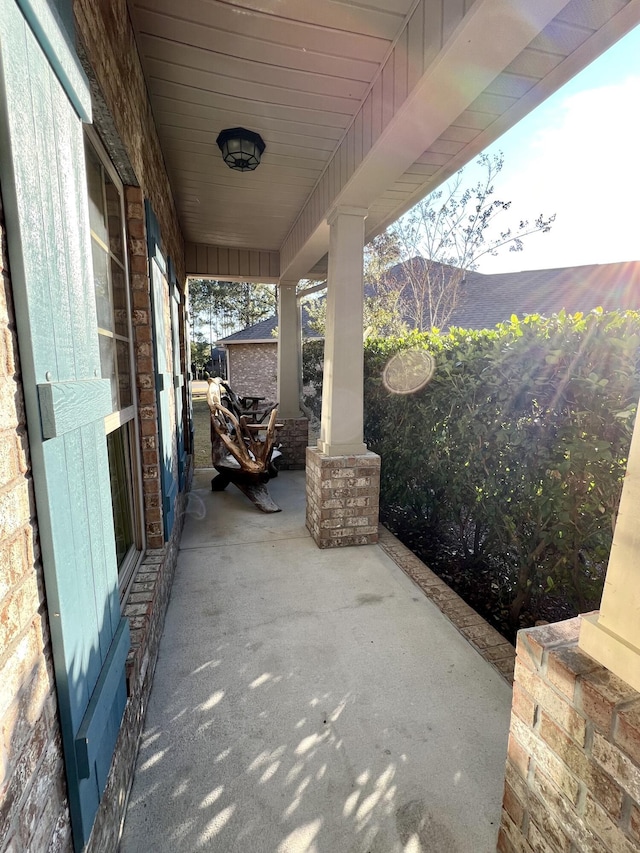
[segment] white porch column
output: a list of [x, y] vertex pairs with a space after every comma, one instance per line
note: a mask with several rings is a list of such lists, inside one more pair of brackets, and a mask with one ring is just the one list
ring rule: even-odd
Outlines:
[[319, 548], [372, 544], [377, 542], [380, 480], [380, 456], [368, 451], [363, 440], [364, 402], [363, 379], [363, 270], [364, 222], [368, 211], [363, 208], [342, 206], [335, 208], [327, 219], [330, 229], [321, 432], [317, 448], [308, 447], [306, 453], [306, 525]]
[[629, 454], [627, 468], [607, 571], [600, 612], [582, 617], [579, 644], [580, 648], [626, 682], [637, 691], [640, 691], [640, 527], [638, 516], [640, 509], [640, 416], [636, 421]]
[[330, 229], [327, 294], [327, 309], [325, 342], [321, 430], [318, 448], [323, 455], [336, 456], [367, 453], [363, 438], [363, 270], [364, 224], [367, 209], [354, 207], [336, 207], [327, 219]]
[[296, 301], [296, 281], [280, 281], [278, 291], [278, 356], [277, 377], [279, 408], [279, 419], [295, 419], [303, 416], [300, 407], [301, 359], [301, 344], [300, 311]]

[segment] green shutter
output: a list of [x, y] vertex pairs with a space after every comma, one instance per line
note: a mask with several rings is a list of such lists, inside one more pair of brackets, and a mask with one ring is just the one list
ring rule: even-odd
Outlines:
[[57, 18], [45, 2], [23, 2], [28, 19], [14, 0], [0, 0], [0, 182], [3, 195], [35, 492], [75, 850], [81, 850], [89, 836], [105, 783], [126, 701], [125, 662], [129, 644], [128, 624], [120, 615], [117, 572], [106, 443], [103, 418], [110, 408], [107, 382], [101, 379], [90, 250], [82, 123], [90, 109], [89, 89]]
[[161, 484], [163, 503], [163, 520], [165, 541], [169, 540], [175, 517], [175, 507], [178, 490], [178, 479], [176, 467], [174, 463], [174, 443], [175, 437], [172, 425], [171, 412], [174, 380], [172, 359], [169, 348], [172, 344], [167, 327], [170, 322], [171, 302], [167, 277], [167, 265], [161, 250], [161, 240], [158, 222], [149, 202], [145, 200], [147, 234], [150, 268], [153, 325], [153, 341], [155, 364], [155, 379], [159, 426], [159, 441]]

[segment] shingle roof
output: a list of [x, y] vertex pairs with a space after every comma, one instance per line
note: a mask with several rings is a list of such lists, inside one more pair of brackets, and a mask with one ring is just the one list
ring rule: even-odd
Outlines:
[[[580, 311], [586, 313], [600, 306], [605, 310], [626, 309], [640, 309], [640, 260], [619, 263], [491, 274], [467, 272], [460, 300], [447, 325], [473, 329], [493, 328], [497, 323], [509, 321], [512, 314], [519, 316], [535, 313], [548, 316], [563, 309], [571, 313]], [[278, 338], [271, 333], [277, 328], [277, 314], [223, 339], [218, 343], [225, 344], [260, 342], [276, 342]], [[310, 328], [308, 312], [302, 307], [303, 338], [320, 337]], [[400, 285], [403, 279], [403, 263], [391, 268], [387, 276]], [[365, 293], [370, 296], [373, 291], [371, 285], [365, 284]], [[454, 268], [441, 266], [443, 275]], [[415, 258], [410, 263], [425, 263], [423, 259]]]
[[[277, 334], [273, 334], [278, 325], [278, 316], [276, 314], [254, 325], [219, 340], [219, 344], [225, 345], [230, 344], [269, 342], [275, 343], [278, 339]], [[309, 314], [303, 305], [302, 316], [302, 332], [303, 338], [317, 338], [321, 337], [313, 330], [309, 324]]]
[[628, 309], [640, 309], [640, 261], [600, 265], [588, 265], [576, 267], [526, 271], [488, 275], [475, 272], [468, 273], [462, 297], [449, 324], [474, 329], [491, 328], [500, 322], [508, 321], [512, 313], [521, 316], [534, 313], [548, 316], [563, 309], [571, 313], [580, 312], [586, 313], [599, 306], [605, 310]]
[[219, 340], [219, 344], [238, 343], [265, 341], [276, 342], [278, 338], [272, 334], [277, 326], [277, 314], [270, 317], [254, 325]]
[[[580, 311], [586, 313], [599, 306], [605, 310], [626, 309], [640, 309], [640, 261], [599, 265], [588, 265], [563, 268], [521, 271], [513, 273], [487, 274], [471, 271], [466, 273], [459, 303], [447, 324], [472, 329], [492, 328], [498, 323], [508, 321], [512, 314], [521, 316], [534, 313], [548, 316], [563, 309], [572, 313]], [[387, 275], [399, 285], [404, 281], [403, 264], [398, 264]], [[456, 272], [453, 268], [440, 266], [443, 276]], [[421, 259], [412, 259], [409, 263], [426, 263]]]

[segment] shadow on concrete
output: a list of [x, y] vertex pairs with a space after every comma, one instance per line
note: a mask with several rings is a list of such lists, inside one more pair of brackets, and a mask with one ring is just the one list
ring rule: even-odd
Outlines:
[[192, 851], [309, 853], [494, 853], [498, 829], [511, 698], [510, 688], [377, 546], [319, 551], [304, 529], [304, 473], [284, 472], [273, 484], [274, 497], [284, 509], [279, 515], [263, 516], [237, 490], [214, 494], [207, 490], [211, 472], [203, 469], [196, 477], [121, 845], [121, 853]]

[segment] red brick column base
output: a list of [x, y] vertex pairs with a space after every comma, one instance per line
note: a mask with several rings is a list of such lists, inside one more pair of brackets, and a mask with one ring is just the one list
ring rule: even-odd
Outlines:
[[306, 447], [306, 525], [318, 546], [323, 548], [371, 544], [378, 542], [378, 520], [380, 477], [380, 456], [370, 452], [360, 455], [332, 457], [324, 456], [316, 447]]
[[513, 700], [501, 828], [498, 843], [499, 853], [575, 853], [582, 850], [603, 853], [630, 853], [640, 850], [640, 695], [578, 648], [579, 618], [520, 632], [518, 636]]

